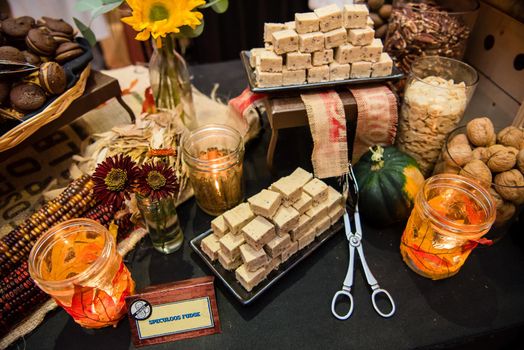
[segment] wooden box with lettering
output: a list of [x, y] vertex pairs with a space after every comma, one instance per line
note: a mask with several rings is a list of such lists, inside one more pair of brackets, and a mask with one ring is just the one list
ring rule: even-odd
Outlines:
[[145, 288], [143, 293], [134, 295], [126, 298], [126, 302], [134, 346], [138, 347], [147, 345], [163, 343], [184, 339], [220, 333], [221, 329], [214, 287], [214, 277], [208, 276]]

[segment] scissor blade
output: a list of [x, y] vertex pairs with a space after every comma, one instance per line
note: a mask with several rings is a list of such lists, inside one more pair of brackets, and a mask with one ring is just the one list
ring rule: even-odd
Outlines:
[[352, 234], [349, 215], [347, 211], [347, 209], [344, 213], [344, 224], [346, 236], [349, 242], [350, 237]]

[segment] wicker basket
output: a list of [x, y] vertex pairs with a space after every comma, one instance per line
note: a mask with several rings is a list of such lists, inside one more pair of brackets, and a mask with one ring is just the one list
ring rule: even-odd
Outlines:
[[84, 92], [87, 80], [89, 76], [91, 67], [90, 63], [82, 72], [76, 84], [59, 96], [40, 113], [25, 121], [10, 130], [0, 137], [0, 153], [16, 146], [42, 127], [60, 117], [64, 111], [68, 108], [73, 101], [81, 96]]

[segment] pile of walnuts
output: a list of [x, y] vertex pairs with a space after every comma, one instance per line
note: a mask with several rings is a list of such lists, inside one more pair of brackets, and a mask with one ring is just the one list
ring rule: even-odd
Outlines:
[[435, 173], [454, 173], [478, 180], [482, 185], [489, 189], [497, 208], [497, 216], [496, 223], [500, 224], [509, 220], [515, 213], [518, 206], [524, 204], [524, 129], [513, 126], [509, 126], [496, 133], [493, 124], [489, 118], [482, 117], [471, 120], [466, 126], [466, 133], [455, 134], [448, 142], [442, 153], [441, 162], [435, 167]]

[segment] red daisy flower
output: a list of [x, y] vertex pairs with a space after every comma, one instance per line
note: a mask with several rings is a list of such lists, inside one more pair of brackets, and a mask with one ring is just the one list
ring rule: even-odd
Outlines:
[[94, 183], [94, 193], [97, 200], [102, 203], [108, 205], [113, 205], [117, 208], [121, 208], [125, 199], [130, 199], [130, 194], [136, 184], [136, 179], [139, 174], [139, 170], [136, 165], [129, 156], [124, 156], [120, 154], [113, 157], [109, 157], [97, 166], [92, 176]]
[[150, 198], [152, 200], [159, 200], [175, 194], [179, 189], [179, 185], [178, 180], [172, 168], [161, 162], [154, 163], [150, 162], [143, 165], [141, 169], [137, 184], [137, 192], [141, 194], [142, 196]]

